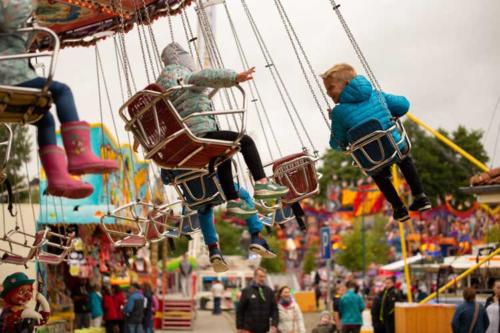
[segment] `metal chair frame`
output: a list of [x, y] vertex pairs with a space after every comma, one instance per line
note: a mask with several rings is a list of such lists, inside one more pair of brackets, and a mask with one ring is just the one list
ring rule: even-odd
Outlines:
[[8, 161], [9, 161], [11, 152], [13, 137], [13, 133], [9, 125], [0, 122], [0, 126], [1, 125], [6, 128], [7, 132], [7, 137], [5, 141], [0, 142], [0, 147], [1, 147], [5, 146], [5, 150], [3, 156], [0, 156], [0, 184], [2, 184], [7, 178], [6, 170]]
[[[8, 243], [10, 249], [0, 249], [4, 253], [2, 258], [0, 258], [0, 262], [23, 265], [25, 265], [31, 260], [36, 259], [41, 262], [49, 264], [59, 264], [63, 262], [73, 247], [74, 232], [68, 236], [53, 232], [48, 228], [39, 231], [34, 235], [21, 231], [17, 229], [10, 230], [2, 239], [2, 241]], [[33, 245], [28, 245], [27, 242], [19, 242], [12, 238], [16, 235], [20, 235], [33, 240]], [[12, 245], [15, 245], [24, 248], [29, 249], [28, 253], [25, 257], [20, 255], [14, 249]], [[55, 254], [43, 249], [45, 247], [52, 247], [63, 251], [59, 254]], [[54, 237], [60, 240], [64, 243], [63, 245], [49, 241], [49, 237]], [[13, 257], [18, 260], [16, 261], [9, 260], [8, 256]], [[36, 244], [39, 235], [41, 236]]]
[[[35, 122], [42, 118], [46, 109], [50, 108], [52, 101], [51, 95], [49, 91], [49, 87], [53, 78], [60, 46], [59, 40], [56, 34], [50, 29], [41, 27], [31, 27], [19, 29], [12, 33], [1, 33], [0, 36], [16, 34], [42, 33], [47, 35], [51, 39], [53, 44], [51, 51], [43, 51], [35, 53], [28, 53], [0, 56], [0, 62], [3, 61], [47, 57], [51, 57], [46, 83], [42, 89], [29, 88], [5, 85], [0, 85], [0, 122], [9, 122], [26, 124]], [[16, 113], [11, 113], [5, 121], [6, 115], [1, 114], [5, 112], [8, 113], [9, 107], [25, 107], [28, 109], [20, 115]], [[30, 103], [26, 104], [14, 105], [15, 98], [21, 96], [30, 99]], [[39, 112], [33, 112], [37, 109], [43, 109]]]
[[[245, 134], [246, 128], [246, 113], [247, 105], [245, 91], [238, 85], [234, 86], [242, 95], [242, 107], [237, 109], [222, 111], [198, 112], [191, 114], [183, 119], [172, 103], [169, 98], [173, 93], [195, 87], [192, 85], [180, 85], [171, 88], [164, 92], [160, 92], [151, 90], [144, 90], [137, 93], [131, 98], [121, 107], [119, 112], [121, 117], [126, 124], [125, 129], [132, 132], [146, 152], [145, 158], [150, 159], [161, 152], [169, 143], [183, 135], [187, 135], [190, 141], [200, 145], [197, 149], [173, 165], [162, 165], [157, 161], [155, 161], [159, 166], [168, 169], [180, 169], [203, 170], [208, 167], [208, 162], [203, 166], [189, 166], [190, 160], [211, 146], [218, 146], [226, 147], [223, 154], [219, 156], [213, 156], [213, 158], [221, 157], [222, 160], [229, 158], [237, 152], [239, 147], [239, 143]], [[228, 141], [213, 139], [208, 139], [194, 135], [186, 124], [186, 120], [199, 116], [210, 116], [215, 116], [240, 116], [240, 122], [237, 129], [239, 135], [235, 141]], [[179, 124], [181, 129], [165, 138], [161, 137], [167, 127], [158, 118], [156, 108], [157, 103], [163, 103]], [[154, 112], [156, 136], [152, 142], [140, 118], [148, 112]], [[127, 114], [128, 107], [140, 98], [148, 98], [147, 105], [142, 105], [140, 111], [132, 117]]]
[[[391, 127], [385, 130], [377, 130], [357, 140], [348, 146], [346, 152], [350, 154], [355, 162], [366, 175], [376, 173], [376, 171], [393, 162], [395, 158], [401, 160], [405, 158], [411, 149], [411, 142], [403, 125], [399, 119], [396, 119]], [[365, 149], [367, 145], [374, 142], [377, 143], [381, 153], [381, 159], [373, 159]], [[360, 151], [370, 164], [374, 164], [374, 166], [369, 168], [364, 167], [354, 153]], [[394, 151], [390, 156], [386, 157], [386, 153], [382, 141], [385, 137], [388, 139]], [[397, 143], [392, 134], [395, 130], [400, 134], [401, 138]], [[406, 143], [407, 147], [406, 153], [400, 150], [399, 146], [401, 143]]]

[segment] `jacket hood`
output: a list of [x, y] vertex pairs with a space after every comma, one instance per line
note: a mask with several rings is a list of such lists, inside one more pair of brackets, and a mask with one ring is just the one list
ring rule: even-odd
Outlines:
[[373, 89], [371, 84], [365, 77], [361, 75], [357, 75], [348, 83], [342, 92], [340, 96], [340, 103], [359, 103], [365, 101], [369, 99], [372, 93]]
[[189, 52], [182, 48], [180, 44], [174, 42], [167, 45], [162, 52], [161, 58], [165, 66], [177, 64], [183, 66], [187, 68], [193, 72], [197, 69], [196, 68], [194, 61]]

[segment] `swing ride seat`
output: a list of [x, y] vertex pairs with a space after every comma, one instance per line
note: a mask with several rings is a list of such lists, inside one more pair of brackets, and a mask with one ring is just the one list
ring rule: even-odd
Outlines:
[[[102, 216], [100, 222], [101, 229], [115, 247], [142, 247], [147, 243], [143, 228], [149, 221], [147, 215], [154, 208], [153, 204], [143, 202], [138, 200], [119, 207], [106, 215]], [[113, 219], [115, 223], [105, 222], [109, 219]]]
[[260, 219], [265, 226], [272, 227], [275, 225], [283, 225], [295, 220], [295, 216], [290, 206], [288, 205], [284, 205], [284, 208], [282, 203], [279, 202], [275, 205], [278, 207], [272, 207], [273, 212], [260, 216]]
[[199, 218], [197, 213], [193, 212], [189, 212], [183, 216], [182, 224], [181, 229], [181, 233], [184, 235], [188, 235], [190, 236], [198, 233], [201, 232], [201, 227]]
[[289, 188], [289, 192], [286, 196], [282, 198], [283, 203], [290, 204], [316, 195], [319, 191], [318, 175], [316, 169], [316, 161], [318, 160], [313, 158], [305, 152], [301, 152], [287, 156], [273, 162], [272, 166], [273, 172], [273, 179], [278, 183]]
[[[373, 175], [379, 172], [385, 167], [394, 163], [400, 161], [406, 157], [410, 150], [411, 146], [409, 139], [403, 126], [399, 120], [395, 120], [393, 124], [390, 128], [384, 130], [379, 120], [375, 119], [370, 119], [348, 131], [348, 139], [351, 143], [347, 150], [351, 155], [356, 164], [368, 175]], [[399, 132], [400, 140], [396, 141], [394, 135]]]
[[225, 202], [226, 200], [219, 182], [215, 173], [210, 175], [206, 170], [197, 171], [187, 170], [170, 170], [162, 169], [161, 174], [162, 180], [165, 185], [172, 184], [187, 207], [192, 210], [198, 210], [206, 208], [208, 206], [217, 206]]
[[[0, 62], [17, 59], [27, 59], [28, 61], [33, 58], [46, 57], [51, 57], [48, 74], [45, 85], [41, 89], [4, 85], [0, 85], [0, 123], [23, 123], [21, 124], [33, 123], [42, 118], [45, 113], [50, 109], [52, 102], [51, 92], [48, 90], [53, 78], [57, 57], [59, 50], [59, 41], [57, 35], [50, 29], [39, 27], [31, 27], [18, 30], [12, 34], [31, 34], [39, 36], [45, 35], [50, 41], [50, 51], [32, 52], [28, 52], [22, 54], [6, 55], [0, 56]], [[32, 45], [35, 45], [38, 37], [36, 37]]]
[[[3, 263], [7, 263], [17, 265], [26, 265], [30, 261], [34, 259], [38, 253], [41, 247], [47, 243], [47, 239], [48, 229], [41, 230], [37, 232], [34, 236], [18, 230], [14, 229], [6, 234], [2, 240], [7, 243], [8, 243], [11, 250], [1, 249], [4, 253], [0, 260]], [[16, 245], [17, 247], [28, 248], [29, 250], [26, 256], [21, 255], [13, 252], [12, 245]], [[27, 239], [25, 242], [21, 242], [13, 238], [17, 235], [19, 235], [24, 238], [33, 238], [33, 242], [31, 246], [26, 244]], [[15, 248], [16, 252], [19, 249]]]
[[57, 254], [48, 251], [40, 250], [37, 256], [37, 261], [48, 264], [57, 265], [62, 263], [71, 251], [73, 247], [73, 241], [75, 234], [71, 232], [68, 236], [48, 231], [47, 237], [57, 238], [57, 239], [64, 244], [55, 243], [52, 241], [48, 240], [45, 246], [60, 249], [61, 253]]
[[[153, 160], [159, 167], [167, 169], [190, 169], [197, 170], [206, 169], [210, 164], [215, 166], [229, 158], [239, 151], [239, 143], [245, 132], [245, 94], [241, 86], [235, 86], [243, 94], [243, 108], [235, 110], [194, 113], [185, 118], [181, 117], [169, 98], [172, 93], [193, 87], [192, 85], [182, 85], [171, 88], [164, 92], [158, 84], [151, 84], [128, 100], [120, 109], [120, 115], [126, 124], [125, 128], [131, 132], [145, 150], [145, 158]], [[209, 116], [211, 115], [241, 115], [242, 119], [240, 134], [235, 141], [228, 141], [212, 139], [208, 139], [194, 135], [184, 121], [197, 116]]]
[[148, 215], [149, 221], [146, 225], [144, 233], [147, 240], [151, 242], [156, 242], [166, 238], [176, 238], [180, 237], [180, 231], [179, 227], [182, 221], [182, 216], [176, 215], [171, 207], [178, 203], [178, 202], [171, 204], [167, 204], [152, 211]]

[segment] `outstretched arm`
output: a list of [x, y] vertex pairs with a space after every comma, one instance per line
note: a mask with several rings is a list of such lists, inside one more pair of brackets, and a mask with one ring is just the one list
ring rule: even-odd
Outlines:
[[256, 71], [252, 68], [239, 74], [232, 70], [228, 69], [205, 69], [198, 72], [192, 74], [190, 78], [188, 83], [198, 86], [205, 87], [218, 88], [222, 88], [231, 87], [239, 83], [247, 81], [253, 78], [252, 74]]
[[409, 109], [410, 105], [410, 104], [407, 98], [403, 96], [394, 95], [383, 93], [382, 93], [385, 99], [390, 112], [391, 112], [392, 116], [397, 117], [401, 117], [407, 113]]

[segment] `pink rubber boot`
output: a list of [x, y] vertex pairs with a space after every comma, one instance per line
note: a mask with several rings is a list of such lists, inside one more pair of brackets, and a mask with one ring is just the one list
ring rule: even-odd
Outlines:
[[63, 149], [55, 145], [47, 145], [40, 148], [39, 153], [46, 175], [48, 184], [47, 193], [54, 196], [58, 196], [73, 199], [79, 199], [87, 197], [93, 193], [93, 185], [75, 179], [68, 173], [66, 157]]
[[79, 121], [75, 122], [62, 123], [61, 130], [63, 142], [68, 158], [68, 172], [74, 175], [78, 175], [92, 173], [108, 173], [118, 170], [118, 166], [117, 161], [101, 159], [94, 154], [90, 145], [90, 127], [88, 123], [83, 121]]

